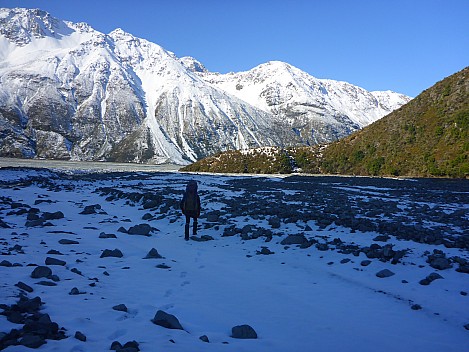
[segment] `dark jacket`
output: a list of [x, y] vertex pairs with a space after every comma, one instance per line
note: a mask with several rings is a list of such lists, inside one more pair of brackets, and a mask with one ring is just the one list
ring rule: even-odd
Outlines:
[[194, 218], [198, 218], [200, 215], [201, 208], [201, 204], [199, 195], [195, 192], [196, 205], [196, 209], [194, 210], [190, 210], [186, 209], [186, 201], [188, 193], [187, 190], [184, 194], [182, 199], [180, 203], [180, 210], [181, 208], [183, 214], [190, 217]]

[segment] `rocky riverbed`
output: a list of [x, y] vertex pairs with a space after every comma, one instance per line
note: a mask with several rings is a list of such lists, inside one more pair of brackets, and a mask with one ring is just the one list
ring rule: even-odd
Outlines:
[[[186, 313], [195, 309], [187, 301], [174, 298], [176, 285], [181, 290], [194, 283], [205, 268], [219, 265], [236, 277], [231, 264], [225, 267], [225, 256], [243, 258], [237, 265], [251, 273], [253, 260], [260, 269], [268, 260], [264, 275], [271, 270], [280, 274], [287, 270], [296, 278], [299, 266], [305, 271], [315, 270], [319, 278], [325, 272], [336, 280], [359, 282], [365, 280], [360, 275], [372, 274], [360, 286], [399, 302], [407, 302], [412, 311], [423, 310], [459, 326], [458, 336], [469, 328], [467, 316], [457, 316], [459, 302], [467, 302], [469, 263], [469, 182], [465, 180], [422, 179], [410, 180], [374, 178], [307, 176], [273, 177], [196, 175], [173, 172], [137, 172], [57, 170], [5, 167], [0, 169], [0, 225], [2, 289], [1, 300], [4, 318], [0, 318], [0, 349], [19, 350], [23, 346], [32, 347], [62, 343], [65, 350], [82, 351], [104, 348], [126, 351], [149, 350], [150, 339], [143, 336], [138, 329], [181, 330], [197, 337], [197, 341], [174, 333], [159, 338], [159, 345], [178, 345], [180, 350], [205, 350], [197, 344], [209, 342], [213, 351], [223, 346], [239, 350], [253, 348], [240, 345], [237, 339], [257, 339], [259, 326], [261, 339], [255, 350], [281, 350], [286, 347], [283, 340], [275, 342], [278, 332], [257, 315], [253, 322], [229, 318], [240, 309], [227, 310], [225, 318], [216, 317], [219, 326], [226, 321], [225, 334], [215, 327], [201, 326], [200, 319]], [[183, 224], [178, 204], [185, 184], [190, 178], [198, 180], [203, 209], [199, 224], [199, 236], [193, 236], [188, 248], [181, 252]], [[144, 308], [122, 291], [116, 295], [111, 288], [131, 280], [121, 272], [126, 270], [134, 277], [128, 289], [147, 286], [146, 267], [150, 261], [157, 261], [156, 270], [174, 273], [160, 284], [166, 288], [157, 297], [160, 303], [144, 298]], [[108, 300], [113, 312], [100, 313], [107, 318], [106, 335], [99, 339], [89, 323], [97, 320], [82, 308], [93, 301], [96, 308]], [[116, 310], [126, 317], [117, 321], [138, 320], [137, 329], [125, 328], [114, 330], [110, 326]], [[75, 297], [83, 297], [78, 306], [83, 307], [65, 318], [62, 305]], [[456, 306], [432, 300], [429, 286], [456, 302]], [[298, 291], [306, 298], [313, 286], [306, 284]], [[220, 278], [212, 272], [205, 272], [217, 286]], [[203, 302], [208, 293], [206, 288], [200, 290], [199, 300]], [[308, 345], [310, 339], [306, 338], [291, 346]], [[189, 260], [194, 260], [195, 267], [180, 268]], [[397, 280], [393, 286], [382, 285], [382, 280]], [[250, 288], [255, 289], [260, 279], [248, 281]], [[151, 308], [143, 322], [138, 319]], [[286, 303], [271, 298], [274, 305]], [[239, 282], [230, 290], [239, 290]], [[299, 281], [308, 282], [308, 275]]]

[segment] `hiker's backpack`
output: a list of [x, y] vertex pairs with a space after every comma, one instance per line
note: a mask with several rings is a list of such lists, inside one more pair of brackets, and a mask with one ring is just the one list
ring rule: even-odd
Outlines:
[[197, 189], [198, 187], [196, 181], [191, 181], [187, 184], [186, 189], [184, 206], [184, 210], [187, 212], [198, 212], [199, 208], [197, 200]]

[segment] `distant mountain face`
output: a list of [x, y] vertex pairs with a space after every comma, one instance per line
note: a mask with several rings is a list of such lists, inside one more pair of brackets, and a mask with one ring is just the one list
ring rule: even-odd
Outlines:
[[226, 74], [210, 73], [201, 63], [191, 58], [179, 58], [154, 43], [135, 37], [118, 29], [106, 35], [95, 30], [85, 23], [73, 23], [57, 19], [40, 10], [14, 9], [0, 9], [0, 156], [38, 158], [157, 163], [167, 162], [184, 164], [221, 151], [266, 146], [280, 146], [323, 143], [340, 138], [378, 119], [407, 102], [411, 98], [392, 92], [369, 92], [347, 83], [328, 80], [319, 80], [285, 63], [270, 62], [247, 72]]

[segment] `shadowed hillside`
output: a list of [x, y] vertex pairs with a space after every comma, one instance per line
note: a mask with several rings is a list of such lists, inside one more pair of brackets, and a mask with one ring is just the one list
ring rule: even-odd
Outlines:
[[360, 131], [331, 145], [325, 150], [321, 164], [323, 172], [330, 173], [366, 175], [429, 176], [467, 177], [469, 173], [469, 93], [469, 66], [463, 70], [435, 84], [404, 106]]

